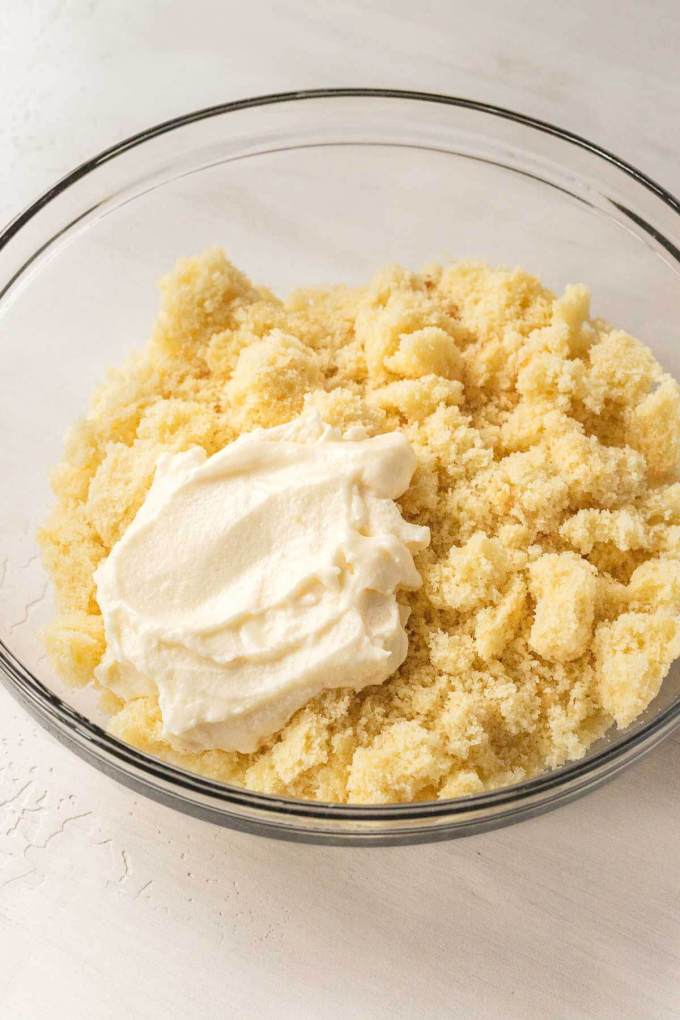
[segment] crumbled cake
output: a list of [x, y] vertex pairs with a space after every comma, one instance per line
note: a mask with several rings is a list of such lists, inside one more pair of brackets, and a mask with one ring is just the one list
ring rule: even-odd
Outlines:
[[590, 314], [587, 288], [571, 285], [559, 299], [526, 272], [463, 262], [415, 273], [394, 266], [378, 274], [367, 287], [299, 290], [284, 302], [252, 283], [217, 250], [183, 261], [163, 281], [160, 313], [149, 346], [111, 374], [92, 399], [88, 416], [73, 428], [53, 480], [57, 504], [40, 537], [45, 562], [55, 581], [59, 611], [46, 640], [58, 671], [71, 683], [87, 684], [105, 648], [92, 574], [132, 519], [145, 496], [160, 452], [200, 445], [211, 455], [247, 429], [284, 423], [311, 403], [334, 426], [364, 425], [369, 434], [402, 429], [419, 461], [412, 485], [399, 502], [406, 518], [431, 528], [432, 544], [416, 558], [424, 586], [400, 597], [411, 605], [408, 658], [399, 671], [379, 687], [328, 692], [301, 708], [285, 727], [255, 753], [179, 754], [162, 741], [158, 702], [146, 696], [125, 704], [103, 691], [112, 733], [141, 749], [206, 776], [268, 793], [339, 802], [399, 802], [466, 795], [513, 783], [582, 756], [610, 726], [627, 727], [652, 701], [680, 647], [680, 389], [641, 343]]

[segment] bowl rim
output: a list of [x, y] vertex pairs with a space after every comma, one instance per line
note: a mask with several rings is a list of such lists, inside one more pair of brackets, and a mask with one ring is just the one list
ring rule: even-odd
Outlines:
[[[267, 794], [210, 779], [164, 761], [123, 742], [67, 704], [51, 690], [0, 639], [0, 672], [7, 686], [44, 726], [85, 742], [97, 758], [103, 750], [124, 773], [132, 766], [146, 778], [171, 783], [178, 791], [206, 796], [212, 808], [219, 811], [231, 805], [260, 810], [263, 824], [268, 816], [286, 815], [313, 819], [364, 822], [392, 822], [477, 816], [486, 809], [497, 810], [565, 787], [565, 796], [571, 784], [592, 774], [608, 774], [637, 756], [628, 752], [642, 753], [680, 724], [680, 699], [664, 710], [659, 716], [590, 757], [574, 761], [521, 782], [479, 794], [449, 799], [404, 803], [350, 805]], [[387, 88], [339, 87], [307, 89], [267, 94], [205, 107], [164, 121], [129, 136], [76, 166], [7, 223], [0, 235], [0, 251], [52, 200], [103, 164], [156, 137], [201, 120], [256, 107], [319, 99], [367, 98], [440, 104], [471, 110], [521, 124], [582, 149], [617, 168], [653, 194], [680, 217], [680, 200], [650, 177], [605, 148], [573, 132], [544, 121], [492, 103], [438, 93]], [[680, 250], [654, 230], [657, 239], [680, 261]], [[0, 291], [1, 298], [26, 269], [26, 262]]]

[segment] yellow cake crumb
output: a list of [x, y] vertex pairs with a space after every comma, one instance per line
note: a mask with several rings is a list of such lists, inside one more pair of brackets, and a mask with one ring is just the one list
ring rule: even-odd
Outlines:
[[663, 612], [649, 613], [630, 612], [620, 615], [614, 622], [600, 625], [596, 637], [597, 678], [602, 705], [621, 728], [629, 725], [644, 709], [657, 693], [672, 661], [680, 652], [680, 620]]
[[530, 589], [535, 601], [534, 617], [529, 637], [529, 643], [532, 649], [548, 661], [567, 662], [581, 657], [586, 651], [591, 641], [597, 591], [597, 569], [584, 559], [573, 553], [547, 553], [531, 564], [529, 569]]
[[177, 753], [164, 741], [157, 699], [145, 696], [124, 704], [104, 690], [112, 733], [152, 754], [215, 779], [264, 792], [339, 802], [382, 803], [465, 796], [519, 781], [580, 756], [612, 725], [629, 726], [654, 698], [680, 646], [680, 389], [638, 340], [590, 315], [590, 292], [578, 283], [557, 297], [526, 272], [463, 262], [415, 273], [396, 266], [382, 271], [365, 288], [300, 289], [284, 302], [252, 283], [216, 248], [197, 258], [183, 259], [161, 283], [161, 307], [150, 345], [110, 375], [93, 397], [87, 417], [73, 428], [52, 479], [57, 503], [40, 536], [45, 563], [55, 582], [59, 613], [47, 636], [47, 648], [59, 672], [71, 683], [87, 684], [105, 649], [92, 574], [142, 505], [160, 453], [202, 446], [210, 455], [248, 429], [284, 423], [310, 404], [340, 429], [361, 423], [371, 435], [401, 428], [414, 449], [418, 464], [410, 487], [399, 502], [407, 519], [431, 527], [432, 544], [416, 558], [424, 586], [401, 596], [410, 606], [408, 658], [381, 687], [326, 692], [302, 708], [255, 753]]

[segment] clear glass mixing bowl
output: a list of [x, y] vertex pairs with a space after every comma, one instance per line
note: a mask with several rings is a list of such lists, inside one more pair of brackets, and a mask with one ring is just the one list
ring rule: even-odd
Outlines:
[[108, 368], [146, 340], [155, 311], [157, 278], [179, 257], [220, 243], [252, 277], [282, 292], [299, 283], [362, 282], [386, 262], [399, 261], [415, 268], [431, 261], [467, 257], [525, 266], [557, 291], [569, 282], [584, 281], [593, 287], [594, 311], [649, 343], [665, 367], [680, 378], [680, 207], [674, 198], [640, 172], [590, 142], [520, 114], [463, 99], [383, 90], [337, 89], [268, 96], [202, 110], [152, 128], [113, 147], [73, 171], [12, 222], [0, 236], [0, 412], [2, 500], [0, 530], [0, 665], [5, 683], [45, 727], [87, 761], [144, 794], [214, 822], [272, 836], [317, 842], [391, 844], [448, 838], [500, 826], [552, 808], [595, 787], [653, 747], [680, 721], [680, 670], [674, 668], [655, 702], [635, 725], [596, 744], [586, 758], [531, 781], [480, 796], [404, 806], [342, 806], [260, 795], [206, 780], [146, 755], [107, 735], [90, 694], [63, 689], [46, 660], [39, 634], [52, 614], [51, 593], [36, 553], [35, 532], [49, 505], [48, 472], [60, 455], [64, 430], [85, 408], [88, 394]]

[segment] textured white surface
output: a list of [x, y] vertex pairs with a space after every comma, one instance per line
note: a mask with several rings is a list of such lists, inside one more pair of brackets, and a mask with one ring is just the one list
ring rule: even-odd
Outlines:
[[[611, 785], [582, 801], [522, 826], [449, 844], [391, 850], [324, 849], [270, 842], [213, 828], [136, 797], [84, 765], [37, 728], [2, 690], [0, 697], [0, 1016], [13, 1020], [245, 1016], [663, 1018], [680, 1016], [680, 886], [678, 881], [680, 736], [675, 736]], [[69, 0], [8, 0], [0, 6], [0, 60], [3, 102], [0, 120], [0, 220], [6, 219], [73, 165], [120, 137], [179, 112], [235, 97], [291, 88], [342, 84], [391, 85], [466, 94], [520, 109], [590, 136], [677, 190], [680, 10], [674, 0], [551, 3], [459, 2], [251, 3]], [[16, 627], [30, 625], [31, 606], [17, 608]]]

